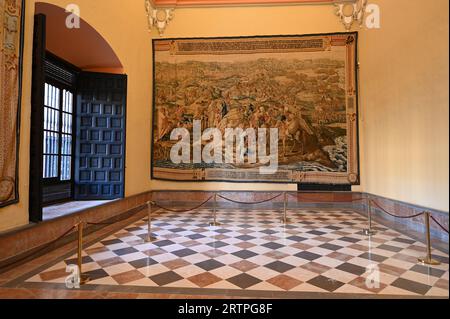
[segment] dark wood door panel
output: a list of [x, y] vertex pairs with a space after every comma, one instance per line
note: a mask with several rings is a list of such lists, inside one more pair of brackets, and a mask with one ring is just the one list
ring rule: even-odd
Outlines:
[[126, 76], [96, 73], [83, 73], [79, 76], [78, 87], [77, 114], [77, 147], [75, 163], [75, 199], [93, 200], [98, 199], [112, 199], [124, 197], [125, 161], [126, 104]]

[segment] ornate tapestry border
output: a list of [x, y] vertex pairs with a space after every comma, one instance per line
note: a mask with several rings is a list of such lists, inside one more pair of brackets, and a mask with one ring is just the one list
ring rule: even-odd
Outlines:
[[[268, 180], [242, 180], [206, 179], [205, 171], [194, 180], [187, 177], [198, 172], [191, 170], [182, 171], [168, 168], [155, 168], [153, 160], [154, 148], [154, 132], [156, 108], [156, 87], [155, 54], [158, 50], [158, 42], [167, 47], [171, 41], [214, 40], [232, 41], [242, 39], [248, 39], [281, 38], [322, 37], [326, 36], [339, 38], [342, 37], [342, 41], [336, 39], [333, 45], [342, 46], [347, 46], [348, 52], [348, 63], [352, 65], [354, 73], [348, 74], [347, 93], [347, 105], [353, 112], [348, 115], [349, 143], [354, 150], [352, 157], [348, 161], [348, 173], [333, 173], [323, 178], [318, 182], [323, 184], [348, 185], [360, 185], [359, 122], [359, 110], [358, 73], [359, 69], [358, 64], [358, 32], [337, 32], [335, 33], [307, 34], [301, 35], [270, 35], [248, 36], [220, 37], [167, 38], [159, 39], [152, 39], [153, 51], [153, 87], [152, 110], [151, 147], [150, 162], [151, 160], [151, 180], [157, 180], [186, 183], [199, 182], [222, 182], [242, 184], [242, 183], [273, 184], [318, 184], [317, 175], [321, 174], [317, 172], [296, 172], [291, 176], [290, 181]], [[195, 49], [188, 54], [196, 54]], [[157, 169], [159, 177], [155, 175]]]

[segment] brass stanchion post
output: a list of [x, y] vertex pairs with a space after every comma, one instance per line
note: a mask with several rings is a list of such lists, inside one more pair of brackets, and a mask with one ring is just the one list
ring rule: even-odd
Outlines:
[[82, 258], [83, 244], [83, 233], [84, 223], [80, 220], [77, 225], [78, 231], [78, 259], [77, 261], [80, 279], [80, 285], [82, 285], [88, 282], [89, 278], [85, 275], [83, 275], [82, 266], [83, 262]]
[[287, 207], [288, 195], [285, 191], [283, 195], [284, 199], [283, 206], [284, 204], [283, 211], [283, 216], [282, 220], [281, 220], [283, 224], [287, 225], [287, 224], [291, 223], [291, 221], [287, 216]]
[[419, 262], [423, 264], [432, 265], [438, 265], [442, 264], [438, 261], [432, 258], [432, 254], [430, 226], [430, 220], [431, 216], [430, 212], [425, 212], [425, 220], [426, 230], [427, 250], [427, 256], [422, 258], [419, 258]]
[[210, 223], [210, 226], [215, 226], [213, 227], [221, 226], [221, 222], [220, 224], [217, 220], [217, 193], [214, 194], [213, 209], [213, 222]]
[[363, 233], [367, 236], [372, 236], [376, 234], [377, 233], [376, 231], [372, 229], [372, 208], [370, 196], [368, 196], [367, 199], [368, 217], [369, 224], [369, 228], [364, 230]]
[[157, 240], [157, 238], [153, 236], [152, 235], [152, 206], [153, 202], [149, 201], [148, 203], [147, 201], [148, 219], [148, 231], [147, 236], [145, 241], [148, 242], [153, 242]]

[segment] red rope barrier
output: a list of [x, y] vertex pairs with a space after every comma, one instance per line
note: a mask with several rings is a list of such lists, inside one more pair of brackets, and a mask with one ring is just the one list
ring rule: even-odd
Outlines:
[[424, 212], [419, 213], [414, 215], [408, 216], [403, 216], [395, 215], [389, 212], [378, 204], [376, 201], [372, 200], [369, 201], [374, 204], [374, 205], [385, 213], [393, 217], [403, 219], [410, 219], [418, 217], [424, 214]]
[[434, 216], [430, 215], [431, 219], [443, 230], [448, 234], [449, 234], [449, 230], [448, 230], [436, 220]]
[[185, 210], [176, 210], [167, 208], [160, 205], [156, 203], [154, 203], [154, 205], [161, 209], [171, 212], [176, 213], [181, 213], [190, 212], [195, 210], [201, 207], [211, 200], [214, 197], [212, 196], [205, 201], [199, 205], [191, 209]]
[[231, 199], [225, 197], [221, 195], [216, 195], [219, 197], [227, 201], [229, 201], [233, 203], [245, 205], [255, 205], [264, 203], [272, 201], [282, 196], [283, 195], [282, 193], [272, 198], [265, 200], [257, 202], [253, 202], [249, 203], [250, 202], [244, 202], [238, 201]]

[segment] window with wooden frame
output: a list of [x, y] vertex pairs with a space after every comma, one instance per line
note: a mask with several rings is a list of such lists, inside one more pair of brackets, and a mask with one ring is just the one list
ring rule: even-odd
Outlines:
[[74, 178], [74, 158], [76, 130], [75, 131], [76, 101], [76, 91], [77, 77], [79, 70], [67, 62], [48, 52], [47, 51], [44, 63], [45, 77], [44, 82], [42, 114], [42, 171], [41, 176], [43, 183], [43, 204], [49, 204], [69, 200], [73, 198]]
[[57, 182], [62, 181], [70, 181], [72, 178], [72, 156], [73, 134], [73, 108], [74, 96], [72, 91], [53, 81], [46, 81], [45, 85], [44, 106], [44, 126], [43, 143], [44, 147], [43, 154], [43, 178], [49, 180], [53, 180]]

